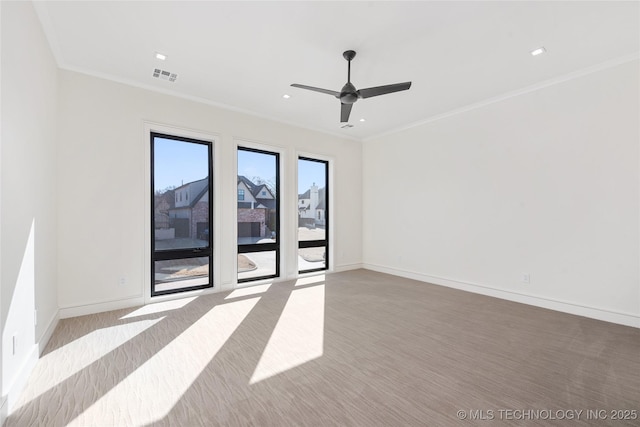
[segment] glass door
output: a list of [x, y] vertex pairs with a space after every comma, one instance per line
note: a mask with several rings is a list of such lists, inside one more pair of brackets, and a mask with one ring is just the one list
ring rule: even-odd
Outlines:
[[212, 142], [197, 140], [156, 133], [151, 133], [151, 174], [152, 208], [151, 217], [152, 283], [151, 295], [154, 296], [191, 290], [213, 287], [212, 272], [212, 178], [213, 174], [212, 159]]

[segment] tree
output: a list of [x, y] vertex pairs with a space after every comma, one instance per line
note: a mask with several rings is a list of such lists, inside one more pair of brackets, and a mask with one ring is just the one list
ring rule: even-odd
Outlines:
[[261, 185], [265, 185], [274, 196], [275, 197], [277, 197], [277, 194], [275, 182], [275, 176], [270, 179], [266, 180], [261, 177], [255, 176], [250, 180], [254, 183], [259, 186]]
[[172, 185], [163, 189], [159, 189], [155, 190], [155, 196], [158, 196], [162, 195], [167, 192], [170, 191], [174, 190], [176, 187]]

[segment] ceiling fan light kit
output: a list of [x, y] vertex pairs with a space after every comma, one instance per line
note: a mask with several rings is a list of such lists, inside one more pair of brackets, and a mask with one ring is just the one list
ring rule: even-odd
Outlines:
[[298, 88], [314, 91], [331, 95], [340, 100], [341, 104], [341, 110], [340, 119], [341, 123], [348, 122], [353, 104], [359, 99], [363, 99], [386, 94], [407, 90], [411, 87], [411, 82], [398, 83], [368, 88], [357, 90], [350, 80], [350, 69], [351, 61], [356, 56], [356, 52], [352, 50], [348, 50], [343, 53], [343, 57], [348, 61], [348, 81], [342, 88], [340, 92], [336, 91], [298, 84], [293, 84], [290, 86]]

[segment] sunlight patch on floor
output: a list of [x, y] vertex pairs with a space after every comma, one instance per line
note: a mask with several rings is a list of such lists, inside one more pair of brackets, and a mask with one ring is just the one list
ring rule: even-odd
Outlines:
[[225, 300], [242, 297], [252, 295], [263, 293], [267, 291], [270, 287], [272, 283], [268, 283], [266, 284], [258, 285], [247, 287], [237, 289], [233, 291], [227, 296], [226, 295]]
[[242, 300], [216, 306], [196, 321], [187, 329], [146, 361], [127, 377], [110, 390], [70, 424], [78, 426], [91, 425], [116, 425], [129, 424], [133, 419], [137, 425], [146, 425], [166, 416], [227, 341], [260, 299], [256, 298]]
[[[40, 357], [44, 363], [37, 366], [55, 366], [55, 369], [50, 369], [34, 372], [33, 378], [37, 379], [32, 386], [24, 388], [30, 393], [26, 398], [26, 402], [31, 401], [89, 366], [128, 341], [134, 338], [163, 319], [164, 317], [155, 319], [145, 320], [98, 329]], [[70, 353], [74, 357], [69, 357]]]
[[197, 295], [196, 297], [184, 298], [173, 300], [149, 304], [139, 308], [127, 314], [120, 318], [121, 320], [126, 319], [148, 315], [168, 311], [179, 309], [183, 307], [197, 299]]
[[322, 356], [323, 352], [324, 320], [324, 305], [325, 285], [317, 285], [312, 287], [296, 289], [292, 291], [280, 317], [254, 372], [249, 383], [253, 384]]
[[320, 275], [313, 276], [301, 278], [296, 281], [295, 286], [301, 286], [319, 283], [324, 283], [325, 281], [325, 273]]

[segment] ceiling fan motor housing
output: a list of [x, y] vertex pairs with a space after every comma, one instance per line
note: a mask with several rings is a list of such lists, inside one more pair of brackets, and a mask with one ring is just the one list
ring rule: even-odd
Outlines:
[[348, 81], [343, 87], [339, 96], [340, 101], [345, 104], [352, 104], [358, 100], [357, 92], [355, 86]]
[[343, 51], [343, 56], [347, 61], [351, 61], [356, 55], [356, 52], [352, 50], [348, 50], [344, 52]]

